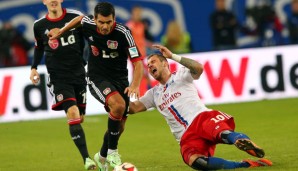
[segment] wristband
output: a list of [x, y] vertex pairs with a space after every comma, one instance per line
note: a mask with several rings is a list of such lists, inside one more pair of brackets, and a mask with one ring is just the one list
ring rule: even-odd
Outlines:
[[176, 54], [172, 54], [172, 58], [171, 59], [177, 62], [180, 62], [182, 57]]

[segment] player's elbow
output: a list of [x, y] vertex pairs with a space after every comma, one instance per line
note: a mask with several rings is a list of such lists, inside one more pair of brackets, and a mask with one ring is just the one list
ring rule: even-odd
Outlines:
[[199, 79], [201, 75], [203, 72], [203, 65], [201, 63], [197, 63], [197, 65], [195, 67], [194, 71], [195, 71], [192, 75], [194, 79]]
[[200, 76], [203, 72], [204, 67], [203, 66], [200, 62], [199, 64], [198, 62], [197, 71]]

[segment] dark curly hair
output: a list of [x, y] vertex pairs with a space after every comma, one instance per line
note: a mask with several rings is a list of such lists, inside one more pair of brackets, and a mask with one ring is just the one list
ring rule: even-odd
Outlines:
[[105, 17], [106, 17], [112, 14], [113, 17], [115, 17], [115, 11], [114, 7], [111, 3], [107, 2], [100, 2], [95, 6], [94, 11], [94, 16], [97, 17], [98, 15], [99, 14]]

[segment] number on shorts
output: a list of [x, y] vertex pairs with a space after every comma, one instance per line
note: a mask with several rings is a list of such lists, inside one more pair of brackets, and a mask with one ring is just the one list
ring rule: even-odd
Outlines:
[[215, 118], [211, 118], [211, 120], [215, 122], [216, 123], [217, 123], [226, 119], [230, 119], [231, 117], [231, 116], [222, 112], [219, 112], [222, 114], [217, 114], [219, 115], [215, 116]]
[[86, 104], [86, 92], [82, 94], [83, 100], [83, 104]]

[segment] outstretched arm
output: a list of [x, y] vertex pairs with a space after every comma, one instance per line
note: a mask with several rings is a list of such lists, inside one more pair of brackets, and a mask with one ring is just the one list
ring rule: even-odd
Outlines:
[[81, 20], [82, 20], [84, 16], [77, 16], [77, 17], [73, 19], [67, 24], [62, 28], [60, 29], [56, 28], [51, 30], [48, 34], [48, 36], [50, 39], [50, 40], [59, 38], [64, 32], [65, 34], [65, 32], [77, 27], [81, 26]]
[[132, 82], [130, 86], [126, 88], [124, 93], [127, 93], [129, 97], [133, 97], [133, 96], [137, 99], [139, 99], [140, 94], [139, 93], [139, 88], [142, 78], [144, 72], [143, 65], [142, 61], [140, 60], [136, 62], [133, 62], [134, 67], [133, 78]]
[[133, 101], [135, 102], [130, 102], [129, 105], [129, 109], [128, 113], [130, 114], [134, 114], [140, 112], [145, 111], [147, 110], [143, 103], [139, 101]]
[[163, 55], [165, 57], [174, 60], [184, 66], [190, 69], [191, 74], [194, 79], [199, 79], [199, 78], [203, 71], [203, 65], [196, 61], [192, 59], [184, 57], [182, 57], [178, 55], [174, 54], [167, 48], [163, 46], [159, 45], [153, 45], [153, 47], [158, 49]]

